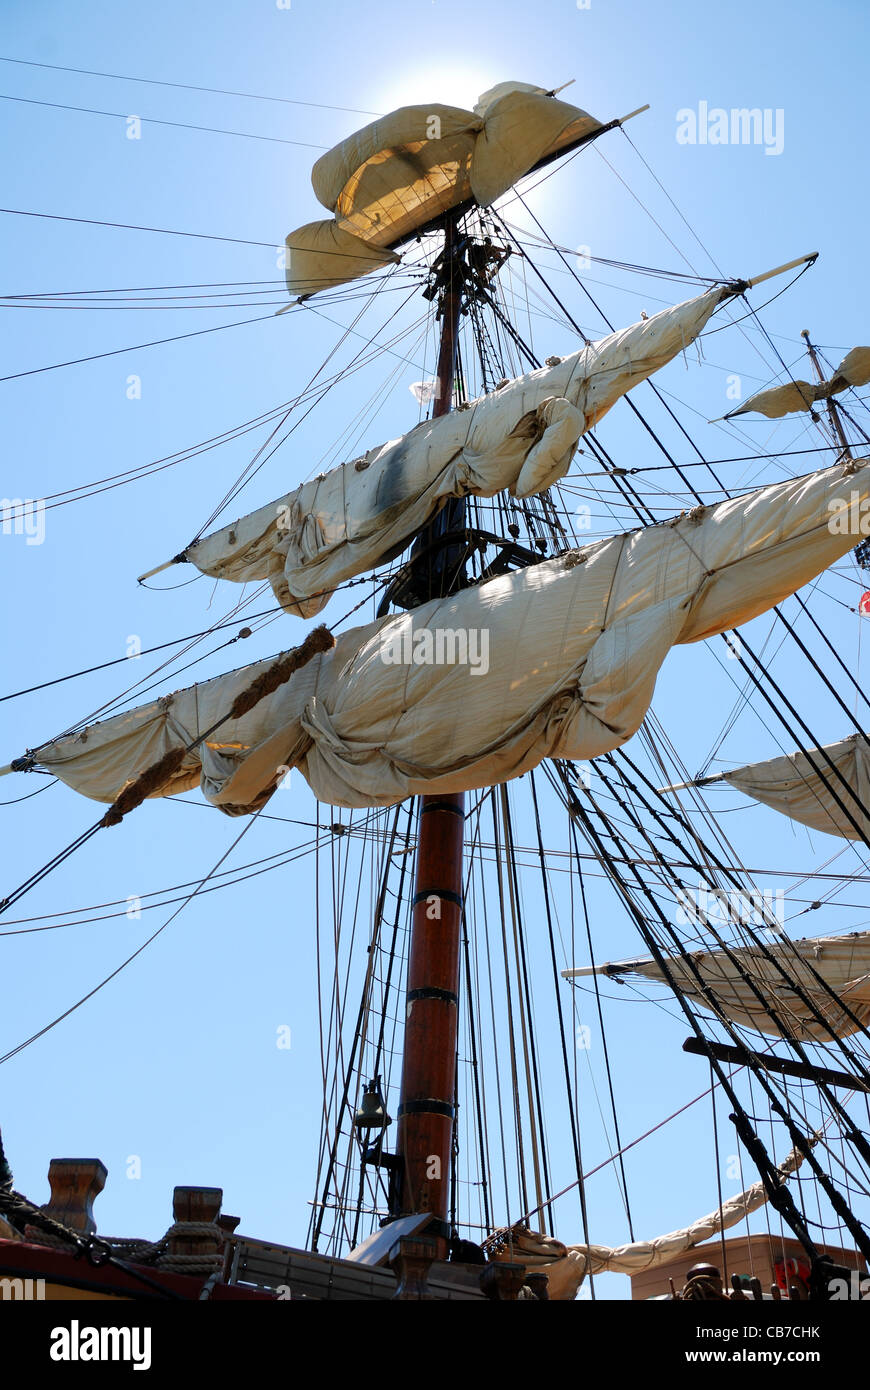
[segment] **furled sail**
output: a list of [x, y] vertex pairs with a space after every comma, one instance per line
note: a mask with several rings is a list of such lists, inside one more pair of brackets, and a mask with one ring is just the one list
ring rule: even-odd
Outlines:
[[[866, 813], [870, 803], [870, 736], [857, 733], [833, 744], [806, 753], [801, 751], [741, 767], [701, 780], [698, 785], [725, 782], [758, 801], [812, 828], [851, 839], [870, 837], [870, 816]], [[829, 763], [833, 764], [847, 785], [831, 770]]]
[[721, 286], [589, 344], [556, 364], [536, 370], [448, 415], [421, 423], [412, 431], [338, 467], [195, 543], [182, 556], [206, 574], [239, 582], [269, 580], [279, 602], [289, 611], [307, 617], [323, 609], [336, 585], [398, 552], [450, 497], [469, 495], [489, 497], [506, 488], [513, 496], [526, 497], [550, 487], [567, 473], [580, 435], [595, 425], [622, 395], [670, 361], [700, 334], [714, 309], [730, 290]]
[[815, 404], [843, 391], [850, 387], [856, 387], [870, 383], [870, 347], [855, 347], [847, 354], [829, 380], [817, 383], [795, 379], [785, 384], [756, 393], [725, 417], [729, 419], [747, 412], [759, 413], [771, 419], [779, 419], [791, 413], [812, 411]]
[[[631, 1275], [656, 1268], [741, 1222], [767, 1202], [768, 1195], [763, 1182], [759, 1181], [740, 1194], [728, 1199], [713, 1211], [688, 1226], [650, 1240], [629, 1243], [614, 1247], [602, 1245], [566, 1245], [556, 1239], [520, 1226], [489, 1238], [499, 1247], [490, 1254], [492, 1260], [511, 1260], [523, 1263], [528, 1271], [547, 1273], [549, 1298], [558, 1301], [573, 1300], [585, 1276], [608, 1272]], [[777, 1170], [782, 1182], [800, 1168], [804, 1157], [794, 1148]]]
[[[636, 732], [647, 712], [659, 668], [672, 644], [697, 641], [750, 620], [814, 577], [849, 549], [853, 540], [829, 529], [829, 503], [848, 487], [870, 496], [870, 470], [865, 462], [851, 461], [682, 515], [669, 522], [620, 535], [341, 634], [332, 651], [319, 653], [295, 675], [189, 755], [160, 795], [187, 788], [199, 781], [208, 800], [233, 814], [259, 806], [288, 767], [300, 769], [320, 801], [352, 807], [393, 804], [412, 794], [470, 789], [506, 781], [536, 766], [546, 756], [587, 759], [619, 746]], [[97, 800], [112, 801], [124, 786], [173, 748], [186, 747], [228, 712], [237, 694], [270, 666], [265, 661], [158, 700], [41, 747], [35, 759], [68, 784]]]
[[601, 123], [584, 111], [559, 100], [539, 87], [506, 81], [482, 95], [473, 111], [435, 103], [404, 107], [373, 122], [321, 156], [311, 172], [316, 198], [334, 214], [330, 220], [310, 223], [288, 234], [287, 288], [292, 295], [307, 295], [342, 284], [400, 259], [392, 248], [449, 210], [473, 198], [481, 206], [489, 206], [541, 160], [601, 129]]
[[[839, 936], [791, 941], [769, 941], [764, 948], [736, 946], [729, 954], [719, 950], [693, 952], [690, 959], [715, 998], [718, 1011], [729, 1020], [777, 1037], [782, 1032], [740, 972], [749, 975], [793, 1038], [803, 1041], [829, 1041], [831, 1030], [842, 1038], [870, 1024], [870, 932], [857, 932]], [[666, 977], [653, 959], [599, 965], [596, 971], [612, 976], [631, 975], [666, 983]], [[666, 963], [678, 987], [705, 1008], [711, 1007], [694, 973], [683, 959], [672, 957]], [[788, 982], [797, 984], [829, 1027], [822, 1024]], [[858, 1020], [858, 1025], [830, 996], [818, 976]]]

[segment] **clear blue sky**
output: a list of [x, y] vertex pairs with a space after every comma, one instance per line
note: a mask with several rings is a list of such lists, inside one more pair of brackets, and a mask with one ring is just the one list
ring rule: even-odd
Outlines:
[[[485, 88], [507, 78], [555, 86], [575, 77], [567, 97], [604, 121], [650, 102], [629, 133], [707, 250], [729, 275], [749, 275], [816, 248], [820, 262], [764, 314], [786, 363], [801, 358], [800, 330], [808, 326], [832, 357], [867, 338], [865, 101], [868, 10], [859, 2], [699, 5], [691, 0], [594, 0], [582, 11], [569, 0], [349, 4], [295, 0], [287, 11], [266, 0], [71, 6], [6, 4], [0, 53], [8, 57], [322, 103], [290, 106], [0, 63], [2, 94], [121, 114], [111, 117], [4, 101], [4, 207], [280, 244], [289, 230], [322, 214], [308, 180], [318, 149], [151, 124], [129, 141], [124, 116], [133, 114], [328, 147], [366, 121], [337, 107], [383, 112], [412, 99], [471, 105]], [[109, 1234], [156, 1236], [168, 1225], [174, 1184], [217, 1184], [247, 1233], [293, 1244], [304, 1238], [313, 1183], [321, 1079], [315, 982], [313, 858], [196, 900], [133, 965], [55, 1030], [0, 1068], [0, 1122], [18, 1188], [43, 1201], [48, 1160], [54, 1155], [99, 1155], [110, 1169], [98, 1222]], [[41, 497], [172, 454], [290, 399], [326, 354], [358, 305], [327, 310], [333, 323], [299, 313], [3, 383], [4, 496]], [[237, 598], [203, 580], [163, 594], [136, 587], [135, 576], [183, 547], [249, 459], [261, 432], [132, 485], [49, 511], [44, 545], [2, 537], [4, 692], [124, 655], [131, 635], [148, 647], [216, 622]], [[262, 248], [3, 215], [3, 294], [276, 279], [275, 252]], [[618, 132], [584, 155], [532, 195], [531, 205], [556, 241], [636, 264], [714, 273], [707, 255]], [[187, 882], [205, 873], [243, 827], [199, 805], [155, 803], [95, 839], [8, 914], [16, 919], [105, 903]], [[2, 1052], [14, 1047], [80, 998], [143, 941], [172, 908], [2, 939]], [[0, 376], [267, 313], [270, 309], [6, 309]], [[703, 1088], [707, 1068], [679, 1051], [686, 1027], [658, 1008], [622, 998], [606, 1006], [623, 1141], [636, 1136]], [[704, 363], [675, 361], [660, 378], [713, 458], [819, 442], [801, 422], [717, 430], [703, 423], [727, 410], [726, 376], [737, 371], [748, 394], [777, 370], [756, 336], [731, 329], [705, 340]], [[709, 1211], [717, 1202], [708, 1101], [634, 1151], [627, 1165], [637, 1236], [652, 1236]], [[737, 693], [715, 651], [693, 646], [672, 654], [653, 706], [692, 771], [705, 760]], [[316, 470], [397, 364], [388, 360], [348, 379], [259, 474], [243, 501], [258, 506]], [[1, 763], [51, 736], [157, 668], [161, 657], [149, 657], [3, 705]], [[843, 847], [720, 791], [729, 835], [752, 867], [791, 869], [789, 917], [819, 893], [799, 878]], [[94, 807], [58, 785], [30, 801], [0, 807], [6, 892], [96, 818]], [[782, 110], [784, 149], [679, 145], [676, 112], [699, 105]], [[269, 809], [302, 825], [259, 819], [228, 864], [248, 863], [308, 841], [316, 804], [300, 778]], [[683, 297], [678, 287], [595, 268], [589, 285], [617, 325]], [[536, 945], [538, 1026], [552, 1063], [553, 1186], [574, 1176], [563, 1128], [543, 930]], [[861, 671], [855, 572], [825, 581], [816, 610], [846, 661]], [[389, 438], [417, 420], [408, 385], [431, 369], [431, 355], [410, 360], [351, 450]], [[167, 690], [289, 646], [303, 629], [284, 617], [247, 642], [200, 662], [189, 675], [154, 677]], [[843, 717], [785, 650], [775, 666], [823, 741], [843, 736]], [[589, 879], [597, 958], [632, 956], [640, 944], [612, 895]], [[608, 1244], [628, 1238], [615, 1181], [608, 1170], [590, 1181], [591, 1239]], [[661, 461], [623, 407], [601, 425], [602, 442], [624, 464]], [[586, 1063], [605, 1097], [600, 1048], [581, 1063], [587, 1167], [609, 1152]], [[751, 713], [743, 715], [719, 754], [733, 763], [775, 753], [776, 740]], [[804, 923], [812, 935], [863, 923], [859, 883]], [[540, 356], [577, 346], [565, 331], [537, 318], [530, 327]], [[602, 326], [568, 278], [552, 274], [589, 332]], [[734, 463], [726, 477], [736, 487], [783, 473]], [[580, 1239], [576, 1200], [559, 1208], [562, 1239]], [[0, 800], [34, 791], [37, 779], [5, 778]], [[722, 1170], [737, 1147], [722, 1107]], [[564, 844], [564, 825], [550, 806], [545, 830]], [[857, 872], [858, 858], [847, 849], [832, 871]], [[521, 788], [513, 790], [521, 827], [530, 834]], [[124, 1176], [129, 1155], [141, 1157], [142, 1178]], [[141, 377], [141, 400], [126, 398], [130, 375]], [[279, 1026], [291, 1028], [292, 1048], [275, 1047]], [[758, 645], [772, 628], [765, 617], [753, 626]], [[625, 1297], [625, 1281], [609, 1280], [602, 1289]], [[528, 911], [540, 911], [530, 876]]]

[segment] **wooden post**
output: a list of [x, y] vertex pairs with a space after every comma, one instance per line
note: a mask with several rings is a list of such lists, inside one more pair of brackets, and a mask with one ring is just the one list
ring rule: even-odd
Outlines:
[[431, 1300], [434, 1296], [428, 1288], [427, 1280], [430, 1267], [437, 1254], [438, 1241], [424, 1237], [401, 1237], [389, 1252], [389, 1263], [396, 1277], [398, 1287], [393, 1299], [409, 1301]]
[[487, 1265], [482, 1271], [480, 1277], [480, 1287], [488, 1299], [495, 1301], [517, 1301], [521, 1290], [526, 1280], [526, 1269], [524, 1264], [516, 1262], [500, 1261]]
[[93, 1202], [106, 1185], [107, 1169], [99, 1159], [79, 1159], [55, 1158], [50, 1161], [48, 1177], [51, 1192], [50, 1201], [41, 1208], [46, 1214], [69, 1228], [86, 1235], [94, 1234], [97, 1228], [93, 1213]]
[[[173, 1218], [176, 1226], [192, 1223], [216, 1224], [219, 1216], [223, 1194], [221, 1189], [182, 1186], [174, 1188], [173, 1201]], [[170, 1256], [214, 1256], [220, 1248], [220, 1238], [216, 1232], [212, 1235], [198, 1232], [187, 1235], [181, 1229], [170, 1236], [169, 1249]]]
[[[404, 1053], [397, 1135], [400, 1185], [399, 1214], [429, 1212], [437, 1219], [438, 1258], [445, 1256], [455, 1104], [455, 1062], [458, 1028], [458, 985], [461, 936], [464, 809], [464, 793], [422, 797], [420, 816], [408, 971]], [[462, 294], [462, 276], [456, 256], [456, 222], [448, 218], [445, 238], [441, 336], [433, 419], [451, 410]], [[464, 510], [454, 504], [446, 529], [464, 525]]]

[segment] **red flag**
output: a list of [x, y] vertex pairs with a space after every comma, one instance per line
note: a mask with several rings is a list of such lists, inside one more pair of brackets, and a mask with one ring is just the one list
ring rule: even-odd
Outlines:
[[858, 609], [861, 615], [870, 617], [870, 591], [865, 591], [861, 597], [859, 602]]

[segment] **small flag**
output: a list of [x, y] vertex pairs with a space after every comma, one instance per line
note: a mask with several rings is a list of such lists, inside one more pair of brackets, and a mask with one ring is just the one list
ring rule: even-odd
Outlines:
[[419, 404], [423, 405], [431, 402], [436, 394], [437, 386], [437, 380], [431, 380], [412, 383], [409, 387], [409, 389]]
[[858, 607], [861, 615], [870, 617], [870, 591], [865, 591], [861, 597]]

